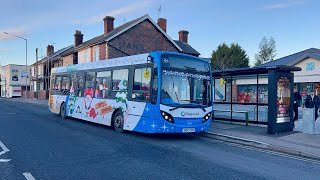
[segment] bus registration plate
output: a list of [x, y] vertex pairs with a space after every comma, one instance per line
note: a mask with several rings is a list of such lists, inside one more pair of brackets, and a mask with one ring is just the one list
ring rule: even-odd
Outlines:
[[191, 132], [195, 132], [195, 128], [183, 128], [183, 132], [186, 133]]

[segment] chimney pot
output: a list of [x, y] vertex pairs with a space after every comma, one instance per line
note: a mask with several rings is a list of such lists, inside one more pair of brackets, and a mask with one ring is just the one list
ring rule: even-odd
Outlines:
[[185, 30], [181, 30], [180, 32], [179, 30], [179, 41], [186, 43], [188, 43], [188, 36], [189, 32]]
[[115, 18], [111, 16], [105, 16], [107, 17], [103, 18], [104, 24], [104, 35], [106, 35], [111, 31], [114, 29], [114, 22]]
[[47, 56], [48, 56], [54, 53], [54, 46], [52, 45], [48, 45], [47, 48]]
[[166, 32], [167, 26], [167, 20], [164, 18], [158, 18], [158, 19], [157, 23], [164, 32]]
[[82, 31], [76, 30], [74, 36], [74, 45], [75, 47], [81, 45], [83, 42], [83, 34], [80, 32]]

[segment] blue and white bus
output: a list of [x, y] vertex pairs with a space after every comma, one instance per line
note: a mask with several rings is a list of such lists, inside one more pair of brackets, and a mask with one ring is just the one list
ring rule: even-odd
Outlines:
[[212, 118], [213, 105], [212, 90], [212, 75], [210, 65], [208, 61], [203, 59], [188, 55], [170, 52], [158, 52], [123, 57], [56, 68], [52, 69], [49, 103], [49, 108], [53, 113], [57, 113], [63, 118], [71, 117], [114, 127], [117, 132], [123, 132], [124, 130], [148, 133], [187, 133], [208, 131]]

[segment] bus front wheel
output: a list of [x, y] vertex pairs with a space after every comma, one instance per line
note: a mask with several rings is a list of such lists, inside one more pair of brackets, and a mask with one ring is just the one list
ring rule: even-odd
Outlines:
[[65, 103], [62, 103], [60, 107], [60, 116], [62, 119], [66, 119], [67, 118], [66, 113], [66, 107]]
[[121, 111], [117, 111], [114, 115], [112, 121], [113, 122], [113, 126], [116, 132], [122, 133], [123, 131], [124, 122], [124, 118], [122, 113]]

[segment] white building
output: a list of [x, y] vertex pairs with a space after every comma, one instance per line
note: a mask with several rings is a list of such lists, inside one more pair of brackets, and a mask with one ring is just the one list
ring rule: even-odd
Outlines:
[[25, 65], [18, 65], [10, 64], [1, 67], [1, 83], [0, 81], [1, 87], [1, 97], [21, 97], [21, 92], [26, 90], [26, 84], [28, 89], [29, 89], [30, 84], [30, 80], [29, 76], [30, 68], [31, 67], [27, 66], [27, 70]]

